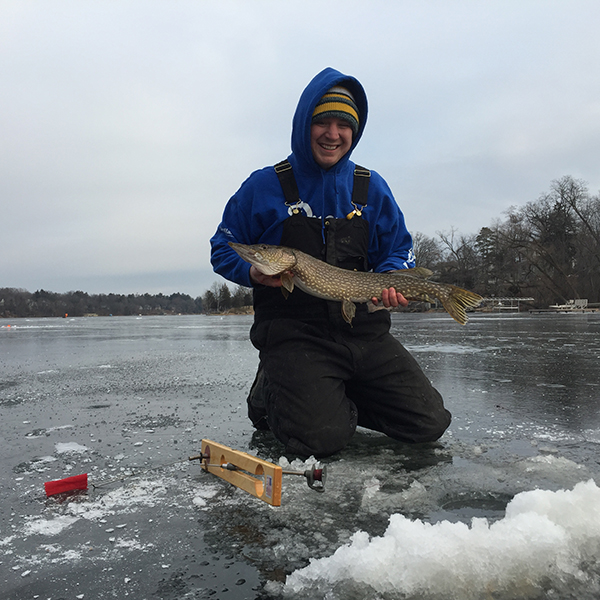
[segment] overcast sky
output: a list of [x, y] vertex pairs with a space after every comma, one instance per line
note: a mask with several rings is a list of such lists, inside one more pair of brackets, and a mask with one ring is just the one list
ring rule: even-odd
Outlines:
[[357, 77], [365, 85], [370, 105], [369, 123], [352, 159], [381, 173], [391, 186], [411, 231], [433, 236], [440, 230], [470, 234], [502, 217], [509, 206], [520, 206], [549, 190], [552, 180], [568, 175], [585, 180], [594, 195], [600, 188], [600, 3], [596, 0], [425, 0], [353, 1], [232, 0], [110, 1], [0, 0], [0, 287], [98, 293], [186, 293], [197, 297], [220, 278], [211, 272], [208, 243], [218, 224], [226, 201], [252, 171], [285, 158], [289, 154], [291, 120], [300, 93], [311, 78], [327, 65]]

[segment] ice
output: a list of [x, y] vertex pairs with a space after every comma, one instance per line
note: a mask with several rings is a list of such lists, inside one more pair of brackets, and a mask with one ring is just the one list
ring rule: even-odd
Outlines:
[[[600, 593], [596, 487], [574, 487], [593, 478], [600, 486], [598, 455], [600, 436], [598, 348], [600, 314], [580, 319], [475, 316], [467, 328], [454, 327], [447, 317], [391, 315], [401, 341], [412, 349], [454, 414], [452, 426], [436, 444], [406, 445], [360, 428], [346, 450], [322, 460], [328, 471], [325, 493], [316, 494], [302, 477], [284, 476], [281, 507], [273, 507], [205, 471], [188, 457], [198, 452], [201, 439], [209, 438], [295, 471], [306, 471], [315, 461], [282, 457], [283, 447], [267, 432], [254, 432], [245, 415], [245, 400], [259, 360], [247, 338], [252, 318], [165, 317], [79, 320], [74, 323], [56, 319], [54, 330], [22, 329], [0, 346], [4, 372], [0, 384], [0, 438], [5, 439], [2, 466], [6, 479], [2, 502], [0, 597], [87, 597], [176, 598], [209, 597], [312, 600], [598, 600]], [[88, 472], [90, 487], [71, 496], [45, 498], [44, 481]], [[563, 341], [570, 341], [567, 369]]]
[[585, 440], [594, 443], [600, 443], [600, 430], [588, 429], [587, 429], [582, 432], [582, 434]]
[[24, 535], [56, 535], [72, 525], [72, 524], [78, 520], [77, 517], [66, 515], [61, 515], [51, 519], [39, 519], [26, 523], [23, 529]]
[[55, 443], [56, 452], [60, 454], [65, 453], [83, 453], [88, 451], [88, 448], [75, 442], [66, 442], [62, 443]]
[[573, 472], [580, 472], [586, 469], [582, 466], [564, 457], [551, 455], [541, 455], [539, 456], [531, 457], [524, 460], [518, 465], [524, 469], [526, 473], [535, 473], [538, 475], [550, 475], [559, 472], [565, 476]]
[[205, 487], [196, 490], [193, 499], [192, 497], [192, 502], [196, 507], [201, 508], [207, 506], [209, 500], [215, 497], [218, 493], [218, 489], [213, 487]]
[[319, 467], [319, 462], [313, 455], [304, 461], [298, 458], [294, 459], [291, 463], [284, 455], [278, 458], [277, 464], [283, 468], [281, 469], [286, 469], [299, 471], [303, 471], [310, 468], [314, 465]]
[[498, 346], [488, 346], [475, 349], [470, 346], [466, 346], [458, 344], [447, 344], [436, 343], [419, 346], [420, 345], [411, 345], [406, 348], [412, 353], [416, 353], [425, 352], [429, 353], [433, 352], [455, 354], [472, 354], [475, 352], [494, 352], [502, 349]]
[[[535, 597], [544, 582], [555, 581], [557, 590], [562, 582], [576, 581], [594, 584], [588, 570], [598, 570], [598, 551], [600, 547], [600, 490], [593, 480], [579, 483], [571, 490], [536, 490], [520, 493], [508, 504], [504, 518], [491, 524], [484, 518], [473, 518], [470, 524], [443, 521], [433, 524], [407, 518], [400, 514], [393, 514], [383, 536], [373, 537], [362, 531], [355, 533], [349, 543], [339, 548], [332, 556], [312, 561], [307, 567], [296, 571], [288, 577], [284, 589], [285, 596], [311, 598], [342, 597], [334, 592], [345, 588], [347, 594], [361, 590], [396, 598], [478, 598], [486, 590], [516, 594], [520, 597]], [[580, 568], [586, 564], [586, 574]]]
[[[63, 514], [51, 514], [50, 518], [40, 517], [32, 517], [28, 519], [23, 528], [22, 535], [41, 535], [54, 536], [68, 528], [80, 519], [84, 519], [89, 521], [106, 522], [104, 517], [134, 512], [141, 506], [154, 506], [163, 501], [172, 482], [170, 479], [166, 478], [161, 481], [138, 480], [135, 484], [108, 492], [94, 501], [78, 502], [71, 502], [62, 507]], [[206, 497], [210, 497], [210, 491], [205, 492]], [[122, 528], [123, 524], [116, 527]]]

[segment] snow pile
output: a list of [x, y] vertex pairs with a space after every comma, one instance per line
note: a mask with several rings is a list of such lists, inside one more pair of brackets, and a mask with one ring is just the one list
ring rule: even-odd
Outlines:
[[305, 598], [340, 597], [363, 590], [393, 598], [478, 598], [485, 591], [526, 598], [539, 594], [541, 585], [563, 588], [574, 583], [585, 585], [585, 589], [600, 585], [598, 577], [600, 540], [600, 488], [591, 480], [577, 484], [572, 491], [551, 491], [537, 490], [518, 494], [508, 505], [503, 519], [491, 524], [485, 519], [475, 518], [471, 524], [443, 522], [431, 524], [393, 514], [384, 536], [371, 538], [367, 533], [360, 531], [354, 534], [349, 544], [342, 546], [330, 557], [314, 560], [305, 568], [290, 574], [284, 587], [285, 597], [300, 595]]

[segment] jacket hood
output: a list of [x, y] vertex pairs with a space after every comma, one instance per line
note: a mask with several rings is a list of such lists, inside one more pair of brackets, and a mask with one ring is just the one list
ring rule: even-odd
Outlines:
[[351, 148], [343, 158], [332, 168], [336, 169], [348, 161], [352, 152], [360, 140], [366, 123], [368, 108], [366, 94], [363, 87], [356, 78], [342, 73], [328, 66], [313, 78], [304, 90], [300, 98], [293, 118], [291, 143], [294, 156], [303, 168], [310, 170], [321, 169], [314, 159], [312, 153], [310, 140], [312, 115], [317, 104], [323, 95], [332, 87], [336, 85], [343, 85], [352, 93], [359, 111], [359, 128], [353, 139]]

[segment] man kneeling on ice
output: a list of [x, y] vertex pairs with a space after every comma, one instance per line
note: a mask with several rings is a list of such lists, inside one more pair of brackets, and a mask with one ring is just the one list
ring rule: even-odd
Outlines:
[[[402, 442], [417, 443], [438, 440], [452, 421], [441, 397], [406, 349], [390, 333], [390, 316], [387, 310], [368, 312], [365, 304], [359, 304], [351, 325], [343, 319], [339, 303], [320, 299], [297, 289], [284, 299], [279, 276], [267, 276], [248, 264], [230, 247], [229, 242], [248, 244], [263, 243], [293, 247], [326, 262], [349, 270], [383, 272], [415, 267], [412, 242], [402, 214], [385, 180], [377, 173], [351, 163], [350, 155], [362, 136], [367, 117], [367, 96], [358, 80], [328, 67], [316, 76], [302, 93], [293, 119], [291, 155], [286, 160], [253, 173], [227, 203], [222, 221], [211, 241], [213, 270], [235, 283], [253, 288], [255, 316], [250, 335], [253, 345], [259, 350], [260, 366], [248, 398], [248, 414], [256, 429], [270, 429], [291, 454], [323, 457], [345, 448], [358, 425], [383, 433]], [[381, 303], [387, 308], [408, 305], [405, 298], [392, 288], [381, 292]]]

